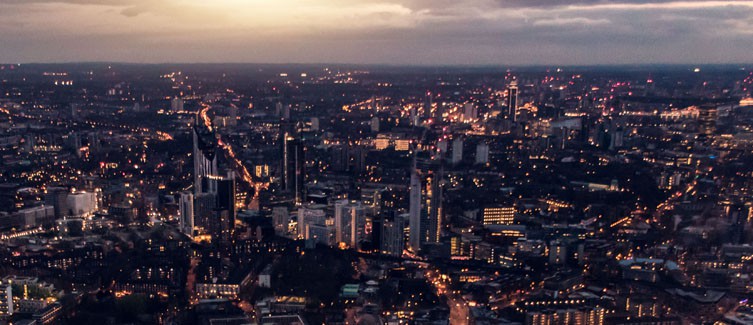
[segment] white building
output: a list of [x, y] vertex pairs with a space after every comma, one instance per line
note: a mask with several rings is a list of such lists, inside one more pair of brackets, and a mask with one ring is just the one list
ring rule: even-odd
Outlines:
[[97, 202], [96, 194], [87, 192], [76, 192], [78, 193], [69, 194], [66, 200], [67, 206], [69, 210], [69, 215], [73, 217], [86, 218], [90, 217], [96, 212], [98, 207]]

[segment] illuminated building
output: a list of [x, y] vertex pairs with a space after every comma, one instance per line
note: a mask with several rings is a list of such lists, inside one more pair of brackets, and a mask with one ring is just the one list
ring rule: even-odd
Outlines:
[[13, 299], [12, 286], [10, 282], [0, 282], [0, 320], [6, 320], [14, 314], [14, 303]]
[[303, 200], [304, 196], [305, 176], [305, 153], [304, 146], [301, 140], [286, 132], [283, 137], [282, 149], [281, 184], [283, 190], [293, 194], [296, 204], [300, 204]]
[[707, 140], [711, 138], [716, 131], [717, 117], [718, 114], [716, 106], [710, 105], [703, 105], [699, 108], [698, 125], [698, 138], [701, 140]]
[[465, 122], [468, 122], [474, 120], [478, 118], [478, 110], [476, 106], [471, 103], [467, 103], [464, 105], [463, 118]]
[[421, 250], [421, 246], [425, 243], [438, 243], [440, 238], [443, 218], [442, 201], [443, 189], [441, 185], [441, 173], [437, 172], [435, 167], [431, 161], [423, 169], [419, 169], [416, 161], [416, 167], [412, 168], [411, 175], [409, 203], [410, 225], [410, 248], [415, 252]]
[[83, 192], [77, 192], [79, 193], [68, 194], [66, 201], [66, 205], [69, 211], [68, 215], [71, 216], [84, 218], [91, 217], [97, 209], [97, 199], [95, 193]]
[[517, 120], [516, 119], [516, 115], [518, 106], [518, 86], [517, 81], [513, 80], [508, 87], [507, 103], [508, 111], [508, 118], [513, 121]]
[[193, 128], [193, 148], [194, 172], [194, 194], [209, 192], [207, 193], [216, 193], [216, 183], [209, 177], [218, 175], [216, 139], [214, 133], [205, 125], [200, 122], [200, 115], [196, 114], [195, 121]]
[[491, 225], [495, 224], [504, 225], [509, 225], [513, 224], [515, 215], [515, 207], [488, 207], [483, 209], [483, 223], [486, 225]]
[[411, 140], [407, 139], [398, 139], [396, 140], [395, 141], [395, 150], [400, 151], [406, 151], [410, 150], [411, 142]]
[[351, 202], [347, 200], [341, 200], [335, 203], [335, 239], [337, 243], [343, 243], [352, 248], [358, 248], [358, 244], [365, 239], [366, 218], [365, 209], [359, 202]]

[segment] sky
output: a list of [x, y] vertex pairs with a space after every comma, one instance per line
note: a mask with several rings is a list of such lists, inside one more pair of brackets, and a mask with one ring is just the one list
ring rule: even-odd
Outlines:
[[571, 65], [669, 63], [674, 64], [753, 63], [753, 1], [659, 0], [0, 0], [0, 63], [58, 62], [211, 63], [215, 62], [250, 63], [343, 63], [411, 65]]

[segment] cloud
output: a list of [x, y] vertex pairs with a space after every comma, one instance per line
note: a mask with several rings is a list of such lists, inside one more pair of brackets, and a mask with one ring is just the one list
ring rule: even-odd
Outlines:
[[434, 64], [489, 64], [693, 62], [751, 61], [749, 49], [753, 47], [753, 1], [541, 0], [215, 0], [1, 0], [0, 13], [0, 61], [89, 61], [93, 60], [155, 62], [179, 61], [246, 62], [327, 62]]
[[606, 19], [593, 19], [581, 17], [575, 17], [573, 18], [562, 18], [544, 19], [540, 19], [533, 22], [533, 26], [552, 26], [575, 25], [598, 25], [607, 24], [611, 22]]

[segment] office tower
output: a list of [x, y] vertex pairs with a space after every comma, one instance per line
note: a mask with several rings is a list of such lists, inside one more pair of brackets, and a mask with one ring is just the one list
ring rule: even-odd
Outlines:
[[280, 118], [282, 117], [283, 109], [283, 105], [281, 102], [277, 102], [275, 105], [274, 117], [275, 116]]
[[0, 281], [0, 320], [7, 320], [15, 313], [14, 306], [14, 300], [12, 287], [12, 283], [4, 281]]
[[562, 264], [566, 263], [567, 259], [567, 245], [559, 240], [555, 240], [550, 242], [549, 253], [549, 264]]
[[236, 209], [235, 206], [236, 184], [234, 176], [232, 171], [230, 177], [225, 178], [221, 178], [217, 180], [217, 207], [218, 209], [231, 211], [234, 217]]
[[423, 113], [424, 121], [427, 121], [432, 118], [433, 97], [432, 96], [431, 92], [427, 92], [424, 102], [423, 109], [424, 107], [424, 109]]
[[711, 138], [716, 131], [716, 128], [718, 112], [717, 107], [713, 105], [707, 104], [708, 105], [703, 105], [699, 108], [698, 127], [698, 139], [703, 140], [707, 140]]
[[51, 187], [47, 189], [45, 196], [45, 204], [49, 206], [54, 206], [54, 211], [55, 217], [58, 219], [62, 218], [68, 215], [67, 198], [69, 191], [67, 188], [59, 187]]
[[236, 190], [236, 185], [234, 177], [230, 177], [217, 180], [217, 193], [215, 215], [216, 218], [211, 231], [212, 238], [219, 238], [219, 242], [222, 244], [227, 245], [231, 243], [233, 234], [236, 216], [235, 198]]
[[485, 164], [489, 162], [489, 146], [485, 143], [481, 143], [477, 144], [476, 149], [475, 163], [478, 164]]
[[290, 217], [289, 215], [288, 208], [284, 206], [279, 206], [272, 208], [272, 220], [273, 224], [276, 234], [281, 235], [285, 235], [288, 231], [288, 225], [290, 221]]
[[624, 143], [624, 131], [621, 127], [617, 127], [611, 134], [610, 140], [610, 144], [609, 149], [611, 150], [615, 150], [620, 148], [623, 147]]
[[438, 172], [433, 162], [424, 163], [419, 167], [417, 162], [411, 174], [409, 205], [410, 223], [410, 248], [415, 252], [420, 251], [423, 243], [438, 243], [440, 239], [443, 215], [442, 199], [443, 193], [443, 189], [441, 185], [441, 171]]
[[68, 194], [66, 198], [66, 205], [68, 209], [67, 215], [75, 217], [79, 217], [86, 218], [90, 217], [97, 211], [98, 207], [98, 201], [95, 193], [85, 192], [78, 192], [76, 193]]
[[468, 122], [474, 120], [478, 118], [478, 111], [476, 107], [473, 103], [466, 103], [464, 106], [463, 117], [463, 121]]
[[297, 218], [298, 238], [309, 239], [308, 228], [312, 225], [326, 225], [326, 216], [324, 211], [323, 206], [311, 205], [306, 205], [299, 208], [297, 212]]
[[425, 180], [426, 181], [425, 190], [426, 195], [428, 212], [427, 229], [427, 242], [432, 243], [439, 243], [441, 235], [441, 229], [444, 216], [443, 215], [443, 196], [442, 175], [441, 171], [430, 170]]
[[447, 152], [448, 152], [448, 142], [446, 138], [440, 138], [437, 143], [437, 148], [439, 152], [443, 155]]
[[193, 237], [194, 219], [194, 197], [193, 193], [189, 192], [183, 192], [180, 194], [179, 207], [180, 216], [179, 223], [179, 227], [180, 231], [190, 237]]
[[373, 113], [377, 113], [378, 111], [377, 99], [373, 96], [372, 96], [369, 101], [370, 109]]
[[358, 244], [365, 239], [366, 216], [364, 207], [358, 202], [351, 202], [347, 200], [340, 200], [335, 203], [335, 235], [337, 243], [343, 243], [352, 248], [358, 248]]
[[396, 215], [384, 215], [382, 219], [380, 242], [380, 250], [382, 254], [394, 256], [401, 256], [405, 247], [404, 239], [405, 219], [405, 215]]
[[375, 133], [380, 131], [380, 123], [379, 118], [375, 116], [375, 117], [372, 118], [370, 123], [371, 131]]
[[283, 190], [293, 194], [296, 204], [300, 204], [304, 200], [305, 172], [305, 151], [302, 141], [288, 133], [283, 135], [282, 148], [281, 184]]
[[171, 101], [171, 111], [174, 112], [179, 112], [184, 111], [184, 101], [180, 98], [176, 96]]
[[193, 129], [193, 149], [194, 171], [194, 194], [209, 192], [207, 193], [215, 193], [217, 189], [214, 179], [218, 173], [216, 139], [213, 132], [200, 122], [200, 116], [197, 113]]
[[420, 123], [416, 107], [415, 106], [411, 106], [410, 109], [410, 116], [409, 114], [410, 122], [411, 126], [418, 126]]
[[451, 159], [452, 164], [458, 164], [462, 161], [463, 157], [463, 148], [464, 142], [462, 138], [458, 137], [453, 140], [452, 151], [453, 149], [452, 156], [452, 161]]
[[509, 225], [513, 224], [515, 215], [515, 208], [512, 206], [503, 206], [493, 206], [484, 208], [483, 213], [483, 225]]
[[513, 121], [517, 120], [516, 119], [516, 115], [518, 106], [518, 86], [517, 81], [513, 80], [508, 87], [508, 96], [507, 100], [508, 114], [508, 118]]
[[409, 241], [410, 249], [415, 252], [420, 251], [422, 241], [422, 216], [423, 212], [421, 208], [421, 186], [417, 170], [416, 170], [415, 166], [411, 172], [410, 186], [409, 189], [410, 192], [409, 197], [409, 220], [410, 232]]
[[194, 228], [199, 234], [204, 235], [210, 234], [212, 228], [216, 222], [215, 214], [216, 202], [217, 197], [215, 193], [198, 193], [194, 195]]

